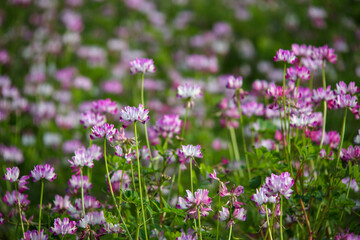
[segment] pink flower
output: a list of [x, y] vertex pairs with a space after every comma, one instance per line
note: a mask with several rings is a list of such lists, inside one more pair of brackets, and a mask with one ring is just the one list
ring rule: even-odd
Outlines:
[[6, 172], [4, 176], [3, 175], [3, 179], [11, 182], [12, 183], [18, 180], [20, 172], [20, 171], [18, 167], [15, 167], [11, 168], [6, 168]]
[[[76, 193], [78, 189], [82, 188], [81, 187], [81, 175], [72, 175], [70, 179], [68, 180], [68, 184], [70, 187]], [[83, 188], [86, 192], [86, 190], [92, 188], [92, 183], [90, 183], [89, 178], [87, 176], [83, 176]]]
[[309, 57], [312, 55], [312, 47], [311, 45], [307, 46], [304, 44], [299, 45], [297, 44], [292, 44], [292, 50], [296, 56]]
[[92, 133], [90, 136], [91, 139], [102, 138], [106, 137], [108, 141], [112, 142], [114, 137], [118, 132], [118, 131], [114, 126], [113, 124], [105, 123], [104, 124], [99, 126], [95, 126], [91, 129]]
[[184, 197], [186, 198], [179, 197], [178, 202], [177, 208], [184, 209], [188, 210], [188, 216], [186, 217], [186, 221], [189, 218], [193, 218], [197, 219], [198, 218], [198, 214], [197, 210], [199, 210], [201, 216], [206, 217], [212, 209], [210, 203], [211, 203], [211, 199], [208, 195], [209, 191], [205, 189], [198, 189], [195, 193], [195, 197], [190, 190], [186, 190], [187, 194], [188, 195]]
[[87, 111], [89, 112], [82, 113], [81, 120], [80, 118], [80, 123], [86, 128], [94, 126], [99, 126], [105, 123], [106, 121], [106, 117], [103, 115], [99, 113], [95, 113], [91, 111]]
[[71, 168], [83, 167], [86, 166], [92, 168], [94, 165], [93, 161], [95, 160], [99, 160], [102, 156], [101, 148], [97, 145], [93, 145], [88, 149], [82, 146], [75, 151], [75, 156], [72, 157], [72, 161], [70, 160], [67, 161], [71, 164]]
[[70, 200], [70, 196], [66, 195], [63, 197], [59, 195], [55, 195], [55, 200], [53, 201], [54, 205], [54, 211], [59, 212], [63, 210], [67, 210], [71, 207], [73, 207]]
[[297, 60], [296, 56], [295, 56], [294, 52], [287, 50], [279, 49], [273, 59], [275, 62], [282, 61], [286, 62], [290, 64], [294, 64]]
[[44, 233], [44, 229], [41, 229], [39, 234], [38, 230], [28, 230], [28, 231], [24, 233], [24, 237], [20, 239], [23, 240], [47, 240], [48, 238], [48, 236]]
[[360, 162], [360, 147], [356, 145], [354, 146], [351, 145], [347, 148], [349, 149], [343, 148], [340, 155], [340, 156], [342, 160], [347, 161], [351, 161], [355, 163], [355, 164]]
[[277, 196], [268, 196], [267, 191], [267, 189], [263, 186], [258, 189], [256, 189], [256, 193], [251, 196], [251, 200], [255, 202], [256, 206], [260, 206], [264, 204], [265, 203], [269, 202], [271, 203], [275, 203], [276, 201]]
[[144, 124], [148, 121], [150, 117], [148, 116], [149, 112], [149, 110], [148, 109], [144, 109], [142, 105], [140, 103], [138, 108], [134, 107], [126, 106], [125, 108], [120, 110], [120, 122], [124, 123], [123, 124], [123, 127], [126, 128], [132, 123], [138, 121]]
[[201, 146], [199, 145], [195, 146], [191, 145], [187, 145], [187, 146], [182, 145], [182, 151], [185, 157], [188, 158], [202, 158], [203, 156], [201, 152]]
[[11, 206], [17, 206], [18, 204], [18, 198], [21, 206], [25, 208], [26, 207], [29, 205], [30, 201], [28, 200], [28, 196], [27, 194], [23, 194], [17, 191], [13, 190], [11, 194], [8, 190], [6, 193], [4, 197], [3, 196], [3, 201], [6, 205], [10, 207]]
[[202, 94], [200, 86], [195, 84], [185, 83], [184, 85], [178, 86], [177, 91], [177, 97], [180, 98], [185, 99], [189, 99], [193, 100], [202, 97]]
[[64, 218], [62, 221], [60, 218], [56, 218], [54, 222], [54, 227], [52, 227], [50, 228], [50, 232], [54, 233], [56, 235], [62, 235], [63, 237], [67, 234], [69, 234], [71, 235], [75, 233], [77, 229], [75, 221], [69, 221], [69, 218]]
[[50, 181], [53, 181], [56, 177], [57, 176], [55, 172], [54, 173], [54, 168], [49, 165], [50, 164], [47, 164], [43, 165], [39, 165], [35, 166], [33, 170], [30, 172], [29, 176], [32, 177], [34, 182], [38, 181], [41, 179], [46, 179]]
[[142, 58], [138, 58], [130, 62], [130, 72], [131, 74], [135, 74], [139, 72], [142, 72], [144, 75], [146, 72], [153, 73], [155, 72], [155, 67], [154, 63], [152, 59]]
[[227, 77], [227, 82], [226, 87], [230, 89], [241, 89], [242, 87], [243, 82], [243, 78], [240, 76], [236, 78], [233, 76], [231, 75]]
[[92, 102], [92, 111], [94, 112], [101, 113], [105, 113], [116, 114], [117, 112], [117, 106], [116, 102], [111, 101], [109, 98], [104, 100], [102, 99], [95, 101]]
[[165, 138], [172, 138], [174, 134], [179, 134], [181, 130], [182, 124], [182, 120], [180, 120], [179, 115], [164, 115], [163, 117], [157, 120], [156, 124], [155, 129], [159, 134]]
[[294, 185], [294, 181], [292, 177], [291, 179], [289, 172], [285, 172], [278, 176], [274, 174], [271, 174], [271, 177], [267, 177], [265, 180], [265, 186], [267, 190], [267, 194], [270, 196], [273, 196], [278, 193], [282, 194], [285, 198], [289, 199], [293, 191], [293, 190], [289, 189]]

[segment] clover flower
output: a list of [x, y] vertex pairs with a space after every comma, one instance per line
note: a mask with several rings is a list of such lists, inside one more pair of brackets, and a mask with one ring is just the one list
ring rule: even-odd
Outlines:
[[177, 97], [183, 99], [190, 99], [190, 101], [198, 98], [202, 97], [202, 94], [200, 86], [196, 84], [185, 83], [185, 84], [178, 86], [177, 91]]
[[286, 172], [285, 172], [278, 176], [274, 174], [271, 174], [271, 177], [267, 177], [265, 180], [265, 186], [267, 190], [267, 195], [268, 193], [271, 197], [278, 193], [282, 194], [285, 198], [289, 199], [293, 191], [291, 188], [294, 184], [294, 180], [290, 177], [290, 173]]
[[343, 161], [351, 161], [357, 163], [359, 163], [360, 161], [360, 147], [356, 145], [354, 146], [351, 145], [347, 148], [349, 149], [343, 148], [341, 151], [340, 156]]
[[296, 56], [295, 56], [294, 52], [287, 50], [279, 49], [276, 54], [277, 55], [273, 57], [273, 59], [275, 62], [282, 61], [286, 62], [290, 64], [294, 64], [297, 60]]
[[114, 137], [118, 132], [118, 131], [114, 126], [113, 124], [105, 123], [99, 126], [95, 126], [91, 129], [92, 133], [90, 136], [91, 139], [102, 138], [106, 137], [108, 141], [112, 142], [112, 141]]
[[63, 237], [68, 234], [72, 235], [73, 234], [75, 233], [77, 229], [75, 221], [70, 221], [69, 218], [64, 218], [62, 221], [61, 218], [56, 218], [54, 222], [54, 227], [52, 227], [50, 228], [50, 232], [54, 233], [56, 235], [62, 235]]
[[258, 189], [256, 189], [256, 193], [251, 196], [251, 200], [255, 202], [256, 206], [260, 206], [269, 202], [272, 203], [276, 203], [277, 195], [273, 196], [268, 196], [267, 192], [267, 188], [264, 186], [263, 186]]
[[83, 218], [79, 221], [78, 222], [78, 226], [82, 228], [86, 228], [89, 225], [93, 226], [96, 225], [101, 225], [106, 223], [105, 217], [104, 216], [104, 212], [102, 211], [98, 212], [90, 212], [86, 214], [84, 218]]
[[23, 154], [21, 150], [14, 146], [6, 147], [8, 146], [0, 145], [0, 153], [3, 158], [5, 162], [13, 162], [17, 164], [21, 164], [23, 161]]
[[99, 113], [95, 113], [91, 111], [87, 111], [89, 112], [82, 113], [81, 117], [80, 122], [86, 128], [94, 126], [99, 126], [103, 125], [106, 121], [106, 117], [103, 115]]
[[226, 88], [233, 89], [241, 89], [243, 84], [243, 78], [240, 76], [239, 76], [235, 78], [234, 76], [230, 75], [226, 77], [228, 78], [227, 79]]
[[100, 113], [104, 114], [105, 113], [116, 114], [117, 112], [117, 106], [116, 102], [111, 101], [109, 98], [104, 100], [102, 99], [95, 101], [92, 102], [92, 111], [96, 113]]
[[202, 158], [203, 156], [201, 152], [201, 146], [199, 145], [195, 146], [188, 144], [190, 145], [182, 145], [182, 152], [185, 158]]
[[66, 195], [63, 197], [59, 195], [55, 195], [55, 200], [53, 201], [54, 205], [54, 211], [59, 212], [62, 210], [68, 210], [72, 205], [70, 200], [70, 196], [68, 195]]
[[75, 151], [75, 156], [72, 157], [72, 160], [67, 160], [71, 164], [71, 168], [83, 167], [86, 166], [92, 168], [94, 165], [93, 161], [95, 160], [99, 160], [102, 156], [103, 155], [100, 147], [94, 144], [90, 148], [86, 149], [86, 148], [82, 146]]
[[186, 190], [187, 194], [188, 195], [184, 197], [186, 198], [179, 197], [178, 202], [177, 208], [184, 209], [186, 209], [188, 213], [187, 217], [186, 217], [185, 221], [189, 218], [193, 218], [197, 219], [198, 217], [198, 213], [197, 211], [198, 209], [201, 215], [202, 216], [206, 217], [212, 209], [210, 203], [211, 203], [211, 199], [208, 195], [209, 191], [205, 189], [199, 189], [195, 192], [194, 196], [190, 190]]
[[153, 73], [156, 71], [154, 63], [152, 59], [142, 58], [137, 58], [129, 63], [130, 67], [130, 73], [133, 74], [137, 74], [135, 73], [142, 72], [144, 75], [146, 72]]
[[[120, 189], [124, 190], [128, 189], [131, 183], [131, 180], [129, 175], [121, 170], [118, 170], [114, 172], [110, 179], [112, 188], [113, 188], [114, 193], [116, 191], [120, 191]], [[108, 184], [108, 189], [110, 192], [110, 187]]]
[[24, 237], [20, 239], [23, 240], [47, 240], [48, 238], [49, 237], [45, 234], [44, 229], [41, 229], [39, 234], [38, 230], [28, 230], [28, 231], [24, 233]]
[[264, 115], [265, 111], [264, 105], [263, 103], [259, 103], [255, 101], [250, 101], [252, 102], [247, 102], [243, 104], [242, 105], [242, 114], [243, 114], [250, 118], [252, 116], [260, 116]]
[[52, 167], [48, 164], [44, 164], [46, 165], [39, 165], [35, 166], [33, 170], [30, 172], [29, 176], [32, 177], [34, 182], [36, 182], [40, 180], [41, 179], [46, 179], [50, 181], [53, 181], [56, 177], [57, 176], [55, 172], [54, 171], [54, 167]]
[[314, 48], [310, 45], [308, 46], [304, 44], [299, 45], [297, 44], [292, 44], [292, 48], [291, 49], [297, 57], [298, 56], [307, 57], [311, 57], [313, 49]]
[[30, 201], [28, 200], [28, 196], [27, 194], [23, 194], [15, 190], [14, 190], [10, 193], [11, 192], [7, 191], [4, 197], [3, 198], [3, 202], [7, 204], [6, 205], [10, 207], [11, 206], [17, 206], [18, 204], [18, 198], [20, 203], [20, 204], [22, 207], [26, 207], [29, 205]]
[[120, 110], [120, 122], [124, 123], [123, 124], [123, 127], [126, 128], [132, 123], [137, 121], [143, 124], [144, 124], [148, 121], [150, 117], [148, 115], [150, 110], [142, 108], [144, 107], [140, 103], [138, 108], [134, 107], [127, 106], [123, 109]]
[[[76, 193], [77, 193], [77, 190], [81, 188], [81, 175], [72, 175], [70, 179], [68, 180], [68, 184], [72, 190]], [[86, 191], [88, 189], [92, 188], [92, 182], [91, 184], [88, 177], [84, 175], [82, 180], [83, 185], [83, 189]]]
[[157, 120], [156, 124], [155, 129], [159, 134], [165, 138], [172, 138], [174, 134], [179, 134], [181, 130], [182, 124], [183, 124], [181, 119], [180, 119], [179, 115], [175, 115], [171, 114], [169, 115], [165, 115], [161, 118]]
[[228, 208], [222, 207], [222, 209], [223, 210], [219, 211], [219, 219], [220, 221], [224, 221], [228, 220], [227, 228], [234, 224], [236, 222], [233, 220], [245, 221], [246, 219], [246, 210], [243, 208], [235, 208], [231, 216]]
[[20, 171], [18, 167], [15, 167], [11, 168], [6, 168], [6, 172], [4, 176], [3, 175], [3, 179], [11, 182], [12, 183], [18, 180], [20, 172]]
[[286, 73], [285, 78], [291, 80], [291, 81], [295, 81], [299, 78], [301, 80], [309, 80], [311, 76], [310, 71], [307, 67], [303, 66], [299, 67], [300, 66], [294, 66], [296, 67], [291, 67], [286, 69]]
[[[87, 196], [84, 197], [84, 205], [85, 209], [91, 209], [100, 208], [102, 205], [95, 197], [87, 195]], [[80, 198], [75, 200], [75, 206], [78, 211], [82, 210], [82, 200]]]

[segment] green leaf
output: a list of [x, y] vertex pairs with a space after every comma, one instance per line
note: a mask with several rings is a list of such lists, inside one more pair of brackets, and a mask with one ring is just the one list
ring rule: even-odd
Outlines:
[[354, 166], [353, 171], [353, 175], [356, 180], [358, 180], [359, 176], [359, 165], [358, 164]]
[[253, 189], [254, 189], [258, 188], [261, 184], [262, 180], [261, 176], [257, 176], [253, 178], [249, 181], [249, 187]]

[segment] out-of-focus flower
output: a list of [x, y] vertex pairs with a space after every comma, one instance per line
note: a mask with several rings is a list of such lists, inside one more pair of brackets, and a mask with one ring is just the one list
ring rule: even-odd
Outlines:
[[27, 194], [23, 194], [15, 190], [13, 190], [11, 194], [8, 190], [6, 193], [4, 197], [3, 196], [3, 201], [6, 205], [10, 207], [11, 206], [17, 206], [18, 204], [18, 199], [19, 201], [21, 206], [24, 208], [28, 206], [30, 202], [28, 199], [28, 195]]
[[236, 77], [236, 79], [233, 75], [229, 75], [227, 78], [227, 80], [226, 87], [230, 89], [241, 89], [242, 87], [243, 82], [243, 78], [240, 76]]
[[39, 165], [35, 166], [33, 170], [30, 172], [29, 176], [32, 177], [34, 182], [38, 181], [41, 179], [46, 179], [50, 181], [53, 181], [56, 177], [57, 176], [55, 172], [54, 171], [54, 167], [52, 167], [48, 164], [44, 164], [46, 165]]
[[17, 164], [19, 164], [23, 162], [23, 155], [21, 150], [14, 146], [6, 147], [8, 146], [0, 145], [0, 153], [2, 156], [5, 162], [13, 162]]
[[356, 164], [359, 163], [360, 163], [360, 147], [358, 145], [354, 146], [350, 145], [348, 148], [348, 149], [343, 148], [340, 154], [341, 159], [344, 161], [350, 161]]
[[62, 235], [63, 237], [68, 234], [72, 235], [73, 234], [75, 233], [77, 229], [75, 221], [70, 221], [69, 218], [64, 218], [62, 221], [61, 218], [56, 218], [54, 222], [54, 227], [52, 227], [50, 228], [50, 232], [54, 233], [56, 235]]
[[195, 84], [185, 83], [185, 84], [178, 87], [177, 90], [177, 97], [180, 98], [185, 99], [189, 99], [193, 100], [202, 97], [202, 94], [200, 86]]
[[78, 222], [78, 226], [82, 228], [86, 228], [88, 224], [89, 225], [93, 226], [96, 225], [101, 225], [106, 223], [103, 210], [99, 212], [90, 212], [86, 214], [84, 218], [83, 218]]
[[106, 121], [106, 117], [103, 115], [99, 113], [95, 113], [91, 111], [88, 111], [84, 113], [83, 112], [80, 121], [80, 123], [86, 128], [94, 126], [98, 126], [103, 125]]
[[54, 205], [54, 211], [59, 212], [63, 210], [68, 210], [72, 205], [70, 200], [70, 196], [66, 195], [63, 197], [59, 195], [55, 195], [55, 200], [53, 201]]
[[188, 144], [190, 145], [182, 145], [182, 152], [185, 158], [202, 158], [203, 156], [201, 152], [201, 146], [199, 145], [195, 146]]
[[91, 139], [102, 138], [106, 137], [107, 140], [111, 142], [113, 141], [114, 135], [115, 135], [119, 132], [118, 131], [114, 126], [113, 124], [105, 123], [103, 125], [99, 126], [95, 126], [91, 129], [92, 133], [90, 136]]
[[44, 229], [41, 229], [39, 234], [38, 230], [28, 230], [28, 231], [24, 233], [24, 237], [20, 239], [23, 240], [47, 240], [48, 238], [49, 237], [45, 234]]
[[167, 138], [172, 138], [174, 134], [179, 134], [181, 130], [182, 124], [182, 120], [180, 120], [179, 115], [175, 115], [171, 114], [172, 115], [165, 115], [161, 118], [157, 120], [156, 124], [155, 129], [162, 137]]
[[131, 74], [135, 74], [139, 72], [142, 72], [144, 75], [146, 72], [153, 73], [156, 71], [154, 63], [152, 59], [142, 58], [138, 58], [130, 62], [130, 72]]
[[95, 112], [104, 114], [105, 113], [116, 114], [117, 112], [117, 106], [116, 102], [111, 101], [109, 98], [107, 99], [101, 99], [92, 102], [92, 111]]
[[20, 172], [20, 171], [18, 167], [15, 167], [11, 168], [6, 168], [6, 172], [4, 176], [3, 175], [3, 179], [11, 182], [12, 183], [18, 180]]
[[291, 188], [294, 184], [294, 182], [293, 178], [291, 178], [289, 173], [288, 172], [284, 172], [279, 176], [271, 173], [271, 177], [267, 177], [265, 180], [265, 185], [268, 195], [270, 192], [271, 196], [272, 196], [278, 193], [282, 194], [285, 198], [289, 199], [293, 191]]
[[[77, 190], [81, 188], [81, 175], [72, 175], [70, 179], [68, 181], [68, 185], [73, 189], [76, 194]], [[89, 178], [87, 176], [83, 176], [82, 183], [83, 181], [83, 188], [85, 192], [88, 189], [92, 188], [92, 183], [90, 183]]]

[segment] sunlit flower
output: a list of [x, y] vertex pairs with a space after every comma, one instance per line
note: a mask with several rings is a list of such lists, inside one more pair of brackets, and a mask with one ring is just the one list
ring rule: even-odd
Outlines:
[[123, 109], [120, 110], [120, 122], [124, 123], [123, 124], [123, 127], [126, 128], [132, 123], [137, 121], [144, 124], [149, 120], [149, 111], [148, 109], [144, 109], [142, 105], [140, 103], [138, 108], [134, 107], [127, 106]]
[[20, 171], [18, 167], [15, 167], [11, 168], [6, 168], [6, 172], [4, 176], [3, 175], [3, 179], [11, 182], [12, 183], [18, 180], [20, 172]]
[[144, 75], [146, 72], [153, 73], [155, 72], [155, 67], [154, 63], [152, 59], [142, 58], [138, 58], [130, 62], [130, 72], [131, 74], [135, 74], [139, 72], [142, 72]]
[[53, 181], [56, 177], [57, 176], [55, 172], [54, 173], [54, 168], [49, 165], [50, 164], [47, 164], [43, 165], [39, 165], [35, 166], [33, 170], [30, 172], [29, 176], [32, 177], [34, 182], [38, 181], [41, 179], [46, 179], [50, 181]]

